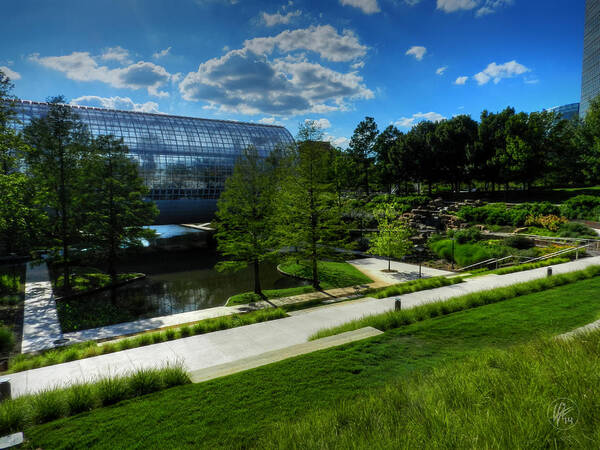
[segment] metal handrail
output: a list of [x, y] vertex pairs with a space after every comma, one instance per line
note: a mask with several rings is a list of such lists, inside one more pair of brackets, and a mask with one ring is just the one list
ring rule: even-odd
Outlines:
[[525, 263], [529, 263], [543, 260], [573, 252], [574, 251], [578, 251], [584, 249], [586, 249], [589, 245], [590, 244], [587, 245], [574, 248], [564, 249], [557, 252], [546, 255], [526, 261]]

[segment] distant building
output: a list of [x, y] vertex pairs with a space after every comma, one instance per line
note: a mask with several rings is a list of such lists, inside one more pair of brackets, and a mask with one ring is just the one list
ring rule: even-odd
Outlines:
[[[227, 178], [232, 172], [236, 160], [244, 148], [254, 146], [261, 156], [266, 156], [278, 146], [286, 146], [294, 143], [292, 136], [285, 127], [258, 124], [126, 111], [120, 111], [89, 107], [69, 105], [82, 123], [86, 125], [93, 136], [110, 134], [123, 140], [129, 151], [130, 158], [138, 163], [141, 177], [149, 190], [148, 200], [155, 201], [160, 211], [156, 224], [172, 224], [211, 220], [216, 209], [216, 204]], [[32, 119], [45, 116], [50, 108], [48, 103], [20, 101], [18, 105], [19, 117], [25, 127]]]
[[590, 101], [600, 94], [600, 0], [586, 0], [584, 39], [581, 98], [580, 115], [583, 119], [589, 108]]
[[555, 112], [561, 115], [565, 119], [570, 120], [575, 118], [579, 116], [580, 108], [580, 103], [569, 104], [555, 107], [547, 109], [546, 111]]

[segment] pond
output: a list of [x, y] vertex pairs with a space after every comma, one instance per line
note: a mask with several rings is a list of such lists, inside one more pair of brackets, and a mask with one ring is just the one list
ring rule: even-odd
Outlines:
[[[213, 266], [220, 260], [215, 250], [206, 247], [173, 251], [159, 250], [134, 257], [130, 257], [119, 265], [119, 272], [141, 272], [147, 275], [145, 279], [128, 284], [117, 289], [115, 299], [111, 299], [111, 291], [105, 291], [58, 302], [59, 315], [64, 332], [73, 331], [140, 319], [174, 314], [225, 305], [228, 298], [235, 294], [253, 290], [253, 270], [247, 268], [235, 273], [218, 273]], [[307, 282], [282, 275], [277, 271], [275, 264], [261, 264], [261, 282], [263, 289], [280, 289], [305, 285]]]

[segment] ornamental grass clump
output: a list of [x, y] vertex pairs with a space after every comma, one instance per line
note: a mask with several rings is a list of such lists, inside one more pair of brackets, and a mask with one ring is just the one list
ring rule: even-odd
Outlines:
[[147, 394], [179, 385], [190, 383], [190, 378], [180, 363], [156, 369], [145, 369], [120, 377], [113, 376], [101, 379], [93, 383], [83, 383], [66, 388], [48, 389], [38, 393], [0, 402], [0, 434], [22, 431], [29, 426], [43, 423], [94, 409], [98, 407], [115, 404], [123, 400]]

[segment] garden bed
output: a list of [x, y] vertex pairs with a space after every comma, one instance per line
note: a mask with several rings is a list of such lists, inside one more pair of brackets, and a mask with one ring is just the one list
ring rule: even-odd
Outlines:
[[22, 339], [23, 325], [23, 309], [26, 273], [26, 267], [23, 263], [18, 265], [4, 266], [0, 266], [0, 370], [4, 370], [7, 358], [11, 355], [19, 353]]

